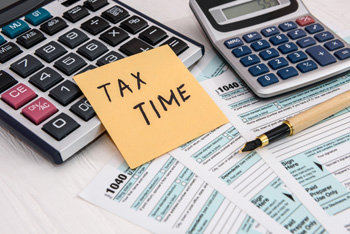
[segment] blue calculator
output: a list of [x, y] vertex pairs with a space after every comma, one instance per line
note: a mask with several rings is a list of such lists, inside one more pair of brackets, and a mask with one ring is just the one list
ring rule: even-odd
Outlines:
[[328, 28], [319, 20], [312, 16], [300, 0], [218, 0], [214, 1], [204, 0], [190, 0], [190, 6], [212, 44], [239, 76], [251, 89], [257, 95], [263, 98], [279, 95], [344, 73], [350, 70], [350, 49], [348, 44]]

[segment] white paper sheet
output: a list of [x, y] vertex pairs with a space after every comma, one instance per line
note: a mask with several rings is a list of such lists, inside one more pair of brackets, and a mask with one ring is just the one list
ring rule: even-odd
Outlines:
[[[346, 76], [331, 80], [319, 85], [275, 98], [266, 100], [262, 100], [251, 94], [249, 90], [229, 71], [219, 77], [203, 82], [203, 86], [229, 118], [231, 123], [239, 130], [246, 139], [250, 140], [279, 124], [285, 119], [312, 106], [349, 89], [350, 76]], [[262, 151], [256, 151], [269, 163], [268, 167], [276, 173], [284, 182], [287, 186], [310, 211], [324, 226], [329, 231], [337, 231], [339, 234], [341, 226], [346, 227], [349, 222], [344, 217], [348, 216], [348, 213], [344, 211], [339, 213], [340, 208], [333, 212], [334, 220], [321, 209], [311, 197], [307, 198], [307, 193], [283, 167], [283, 166], [271, 157], [272, 152], [266, 149]], [[313, 139], [308, 142], [306, 140], [312, 136], [309, 135], [301, 139], [298, 146], [294, 142], [289, 143], [294, 145], [293, 149], [303, 150], [302, 152], [312, 149], [317, 146], [322, 146], [327, 143], [325, 136], [320, 135], [321, 129], [320, 132], [314, 133], [318, 140]], [[302, 174], [303, 176], [311, 172], [310, 165], [306, 160], [304, 156], [299, 155], [298, 160], [300, 167], [296, 170], [291, 170], [296, 178]], [[280, 159], [286, 166], [289, 162], [287, 153], [291, 148], [291, 144], [287, 146], [289, 138], [282, 147], [284, 151], [279, 151], [275, 152], [276, 158], [278, 154]], [[337, 187], [340, 199], [349, 194], [347, 189], [340, 189], [333, 179], [332, 181], [333, 186], [327, 190], [334, 191]], [[325, 135], [330, 135], [328, 140], [330, 141], [338, 135], [330, 133], [331, 129], [335, 132], [340, 131], [333, 125], [323, 130]], [[320, 177], [327, 175], [316, 172], [317, 164], [313, 163], [314, 174]], [[328, 182], [318, 186], [321, 190], [330, 186]], [[350, 130], [344, 122], [340, 123], [338, 120], [334, 120], [341, 126]], [[337, 204], [344, 209], [348, 207], [347, 201], [343, 201], [342, 205]], [[343, 117], [346, 122], [348, 111], [343, 111]], [[304, 173], [300, 173], [304, 168], [309, 168]], [[234, 157], [241, 157], [246, 154], [239, 154]], [[189, 164], [185, 163], [186, 166], [193, 169]], [[311, 188], [305, 186], [311, 193]], [[324, 144], [320, 142], [320, 139], [324, 140]], [[328, 156], [326, 160], [332, 160]], [[193, 171], [201, 175], [197, 170]], [[237, 147], [236, 152], [241, 147]], [[295, 155], [292, 150], [291, 155]], [[333, 193], [332, 197], [337, 197]], [[230, 85], [234, 83], [239, 85]], [[343, 149], [341, 152], [346, 153]], [[313, 144], [308, 144], [314, 141]], [[219, 190], [225, 195], [223, 191]]]
[[[250, 234], [269, 233], [265, 228], [235, 205], [168, 154], [141, 166], [134, 170], [130, 169], [119, 154], [114, 159], [110, 161], [86, 188], [81, 192], [80, 196], [94, 204], [122, 217], [155, 233], [246, 233]], [[258, 216], [258, 219], [276, 233], [283, 233], [283, 229], [268, 218]]]

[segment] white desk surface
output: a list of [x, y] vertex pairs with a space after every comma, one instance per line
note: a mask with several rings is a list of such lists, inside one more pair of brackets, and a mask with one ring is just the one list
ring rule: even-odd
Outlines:
[[[78, 194], [110, 159], [114, 156], [115, 148], [112, 142], [106, 134], [61, 166], [56, 166], [43, 158], [1, 127], [0, 129], [0, 233], [8, 234], [17, 233], [57, 233], [72, 234], [82, 233], [86, 234], [93, 233], [113, 234], [124, 233], [149, 233], [148, 231], [136, 225], [93, 205], [78, 197]], [[188, 0], [167, 1], [163, 0], [124, 0], [124, 2], [170, 27], [202, 43], [207, 47], [211, 47], [206, 37], [190, 9]], [[350, 29], [350, 0], [304, 0], [305, 6], [318, 18], [329, 22], [328, 26], [340, 30]]]

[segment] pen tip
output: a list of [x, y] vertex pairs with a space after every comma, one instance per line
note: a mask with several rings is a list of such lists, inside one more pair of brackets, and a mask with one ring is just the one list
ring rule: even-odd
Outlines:
[[254, 141], [247, 142], [242, 148], [240, 151], [241, 153], [244, 152], [248, 152], [254, 150], [262, 145], [261, 141], [259, 139], [255, 139]]

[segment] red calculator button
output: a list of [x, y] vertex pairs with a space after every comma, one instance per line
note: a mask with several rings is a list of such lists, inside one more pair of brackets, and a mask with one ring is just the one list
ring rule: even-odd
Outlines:
[[57, 112], [57, 109], [53, 104], [42, 97], [39, 98], [30, 104], [29, 105], [22, 109], [22, 114], [32, 121], [34, 123], [38, 125], [56, 112]]
[[10, 105], [15, 109], [17, 109], [19, 108], [30, 101], [36, 97], [36, 95], [34, 91], [27, 86], [21, 83], [19, 83], [19, 84], [12, 88], [6, 92], [2, 94], [1, 99]]
[[298, 18], [296, 21], [298, 25], [303, 26], [304, 26], [315, 23], [315, 20], [310, 16], [305, 16]]

